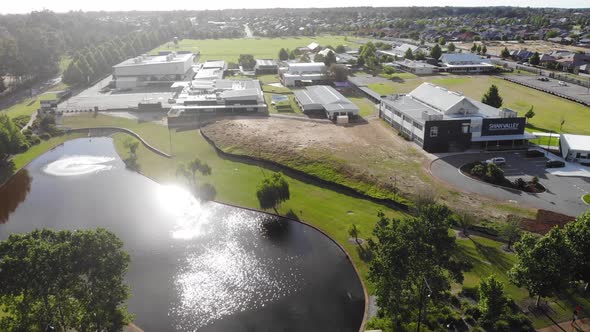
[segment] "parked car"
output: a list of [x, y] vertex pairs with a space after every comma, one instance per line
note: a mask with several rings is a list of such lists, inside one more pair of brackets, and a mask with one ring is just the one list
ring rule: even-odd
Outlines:
[[545, 153], [539, 150], [534, 149], [530, 149], [526, 151], [525, 156], [525, 157], [532, 158], [541, 157], [545, 156]]
[[567, 84], [565, 82], [561, 81], [560, 81], [557, 83], [561, 86], [567, 86]]
[[502, 157], [496, 157], [489, 159], [484, 162], [484, 164], [488, 164], [492, 163], [497, 165], [500, 166], [501, 166], [506, 164], [506, 159]]
[[546, 163], [546, 168], [560, 168], [565, 166], [565, 162], [564, 162], [560, 160], [548, 160]]
[[545, 77], [539, 77], [538, 80], [541, 81], [548, 82], [549, 80], [549, 78]]

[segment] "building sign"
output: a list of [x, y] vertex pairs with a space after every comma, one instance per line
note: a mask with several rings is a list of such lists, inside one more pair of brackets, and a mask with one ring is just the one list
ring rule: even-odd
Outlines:
[[509, 135], [516, 135], [524, 133], [525, 123], [525, 118], [497, 118], [495, 119], [483, 119], [482, 124], [482, 136]]

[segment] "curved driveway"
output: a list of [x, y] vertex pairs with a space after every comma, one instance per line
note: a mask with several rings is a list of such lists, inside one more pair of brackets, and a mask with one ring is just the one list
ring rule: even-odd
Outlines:
[[[524, 158], [523, 152], [502, 152], [498, 153], [474, 153], [454, 155], [440, 158], [432, 162], [430, 166], [431, 172], [434, 176], [461, 190], [476, 193], [502, 201], [513, 201], [533, 208], [550, 210], [572, 216], [576, 216], [586, 211], [590, 206], [581, 201], [581, 196], [586, 193], [590, 193], [590, 180], [586, 178], [572, 177], [562, 177], [553, 175], [546, 172], [544, 167], [546, 158]], [[497, 156], [505, 157], [508, 163], [503, 167], [506, 177], [512, 181], [519, 177], [529, 181], [532, 176], [538, 176], [541, 183], [548, 190], [544, 193], [534, 194], [496, 186], [470, 178], [460, 173], [458, 169], [463, 164], [475, 161], [488, 159]]]

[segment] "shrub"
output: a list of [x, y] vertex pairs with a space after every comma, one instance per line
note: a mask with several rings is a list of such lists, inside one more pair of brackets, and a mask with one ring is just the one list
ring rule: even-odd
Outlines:
[[477, 165], [476, 165], [471, 169], [470, 173], [475, 176], [481, 177], [484, 175], [485, 171], [485, 169], [483, 165], [479, 164]]
[[522, 178], [519, 178], [514, 181], [514, 186], [522, 190], [524, 190], [527, 184]]
[[470, 305], [463, 309], [464, 314], [473, 317], [473, 319], [478, 320], [481, 316], [481, 312], [477, 306], [474, 305]]
[[509, 322], [508, 322], [504, 320], [499, 320], [495, 322], [493, 330], [499, 332], [508, 332], [511, 330]]
[[532, 179], [532, 181], [531, 181], [535, 186], [539, 184], [539, 178], [536, 176], [535, 175]]
[[38, 136], [43, 140], [47, 140], [51, 138], [51, 135], [48, 133], [43, 133]]
[[384, 73], [390, 75], [395, 73], [395, 68], [391, 66], [385, 66], [383, 69]]
[[479, 290], [477, 286], [472, 287], [464, 286], [463, 287], [459, 293], [459, 295], [465, 297], [470, 298], [474, 300], [478, 300], [478, 294]]
[[486, 175], [485, 173], [486, 180], [490, 182], [495, 184], [499, 184], [505, 181], [505, 178], [503, 170], [499, 168], [496, 164], [492, 163], [488, 163], [486, 167]]
[[39, 144], [41, 140], [40, 139], [37, 135], [30, 135], [32, 136], [27, 136], [27, 139], [29, 143], [31, 146]]

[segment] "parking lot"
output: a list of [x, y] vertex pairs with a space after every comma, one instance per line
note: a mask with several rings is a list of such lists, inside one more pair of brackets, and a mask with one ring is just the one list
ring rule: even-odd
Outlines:
[[[523, 152], [499, 152], [497, 153], [478, 153], [460, 154], [439, 158], [432, 163], [430, 168], [433, 175], [459, 189], [480, 194], [500, 200], [512, 202], [516, 204], [522, 204], [533, 208], [549, 210], [569, 215], [576, 216], [584, 212], [590, 207], [581, 200], [581, 196], [590, 192], [590, 179], [579, 177], [563, 177], [550, 174], [546, 171], [545, 164], [547, 158], [543, 157], [531, 158], [526, 158]], [[483, 161], [493, 157], [505, 157], [506, 163], [502, 168], [507, 178], [512, 181], [520, 177], [528, 181], [534, 176], [538, 177], [541, 184], [546, 187], [546, 192], [537, 194], [523, 192], [515, 189], [510, 189], [492, 185], [469, 177], [459, 172], [459, 168], [464, 164], [476, 161]]]
[[505, 78], [511, 81], [522, 84], [526, 86], [550, 93], [567, 99], [570, 99], [585, 103], [586, 105], [590, 105], [590, 94], [588, 88], [570, 83], [560, 84], [558, 79], [550, 78], [546, 81], [538, 80], [539, 76], [529, 75], [516, 75]]

